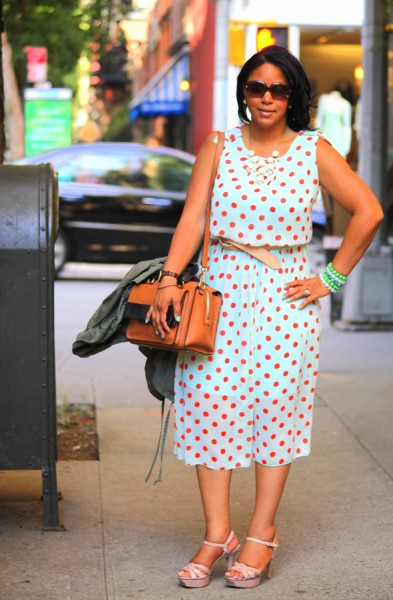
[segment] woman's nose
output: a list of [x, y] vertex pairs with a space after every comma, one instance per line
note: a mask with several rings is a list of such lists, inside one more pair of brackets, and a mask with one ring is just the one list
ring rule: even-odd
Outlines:
[[261, 99], [261, 102], [264, 103], [270, 103], [274, 100], [273, 99], [269, 91], [266, 91], [264, 95]]

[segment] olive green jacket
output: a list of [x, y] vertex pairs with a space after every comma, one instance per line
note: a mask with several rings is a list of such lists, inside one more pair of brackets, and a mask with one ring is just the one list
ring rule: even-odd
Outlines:
[[[156, 258], [157, 259], [139, 262], [130, 269], [120, 283], [110, 295], [105, 298], [89, 320], [84, 331], [79, 333], [72, 345], [72, 352], [79, 357], [88, 357], [107, 349], [116, 344], [128, 341], [126, 337], [127, 322], [124, 318], [124, 312], [132, 286], [148, 279], [154, 274], [158, 274], [165, 264], [166, 257]], [[144, 347], [138, 348], [146, 357], [145, 372], [148, 388], [151, 394], [162, 401], [166, 398], [173, 402], [174, 397], [174, 373], [177, 357], [175, 352]]]

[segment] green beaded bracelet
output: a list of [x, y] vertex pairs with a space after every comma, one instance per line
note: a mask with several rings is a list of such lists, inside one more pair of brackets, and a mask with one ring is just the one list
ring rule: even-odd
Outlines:
[[331, 286], [329, 282], [325, 279], [324, 274], [325, 273], [320, 273], [319, 276], [319, 278], [323, 285], [332, 293], [336, 293], [337, 291], [336, 289]]
[[327, 269], [334, 275], [340, 279], [344, 282], [346, 282], [348, 278], [348, 276], [341, 275], [333, 266], [331, 261], [327, 266]]
[[348, 277], [341, 274], [336, 271], [333, 266], [331, 262], [330, 262], [322, 273], [319, 274], [319, 278], [322, 283], [328, 288], [331, 293], [335, 293], [339, 291], [346, 282]]
[[337, 287], [340, 288], [344, 283], [340, 280], [331, 275], [329, 271], [325, 270], [323, 274], [325, 279], [327, 279], [331, 284], [332, 285]]
[[338, 278], [338, 277], [331, 273], [331, 271], [326, 270], [326, 272], [331, 280], [338, 284], [340, 286], [342, 286], [345, 282], [342, 280]]
[[326, 271], [322, 273], [322, 276], [325, 282], [329, 284], [335, 291], [337, 291], [342, 287], [329, 277], [329, 276], [326, 272]]

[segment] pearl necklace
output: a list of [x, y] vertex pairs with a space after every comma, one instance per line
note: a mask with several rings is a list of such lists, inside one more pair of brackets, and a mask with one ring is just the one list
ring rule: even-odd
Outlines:
[[279, 153], [278, 149], [284, 139], [287, 129], [285, 128], [284, 132], [276, 147], [269, 157], [263, 157], [257, 156], [252, 148], [250, 125], [248, 125], [248, 137], [250, 150], [248, 151], [249, 161], [246, 167], [248, 175], [255, 174], [257, 181], [261, 182], [270, 183], [273, 179], [279, 157]]

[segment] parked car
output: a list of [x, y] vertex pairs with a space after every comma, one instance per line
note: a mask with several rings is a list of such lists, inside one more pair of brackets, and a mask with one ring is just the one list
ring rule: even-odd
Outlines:
[[[195, 157], [191, 154], [170, 148], [148, 146], [135, 143], [124, 143], [101, 142], [92, 144], [77, 144], [39, 154], [16, 161], [14, 165], [52, 163], [58, 174], [60, 204], [59, 208], [60, 226], [55, 248], [55, 268], [58, 273], [66, 261], [76, 261], [102, 263], [134, 263], [138, 261], [166, 255], [168, 251], [171, 238], [181, 214]], [[319, 206], [315, 212], [315, 226], [320, 229], [322, 217]]]
[[60, 226], [55, 248], [55, 268], [57, 273], [67, 260], [101, 263], [131, 263], [164, 255], [168, 252], [170, 240], [181, 214], [195, 157], [191, 154], [170, 148], [149, 146], [133, 143], [119, 143], [104, 142], [91, 144], [78, 144], [42, 153], [16, 161], [18, 165], [52, 163], [58, 174], [59, 188], [59, 218]]

